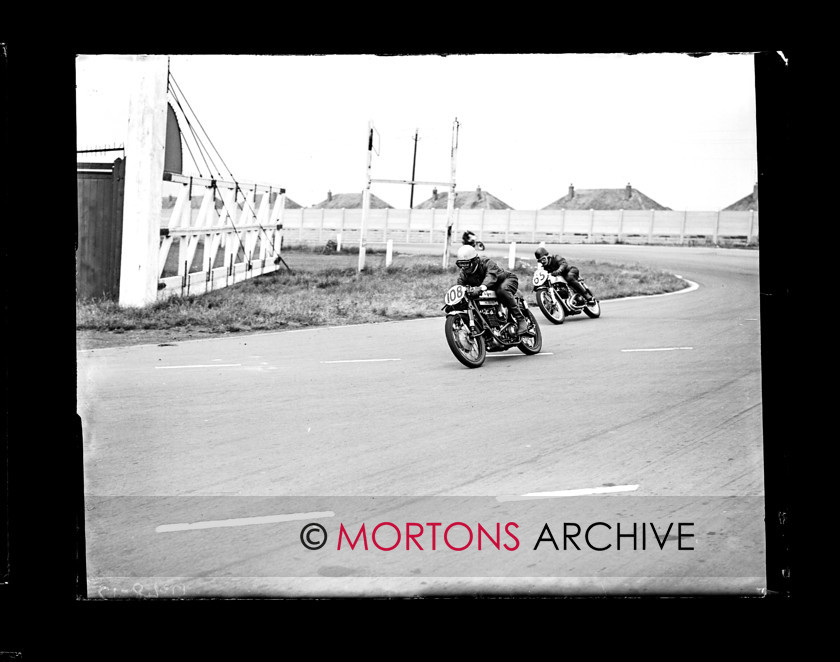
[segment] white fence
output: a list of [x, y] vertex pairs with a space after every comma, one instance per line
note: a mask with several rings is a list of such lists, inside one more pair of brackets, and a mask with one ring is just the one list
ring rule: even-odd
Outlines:
[[[317, 245], [340, 236], [342, 246], [359, 245], [362, 209], [285, 209], [285, 191], [259, 186], [229, 188], [226, 183], [184, 179], [173, 208], [163, 209], [159, 264], [159, 295], [198, 294], [285, 267], [278, 261], [283, 243]], [[703, 212], [638, 210], [496, 210], [454, 209], [452, 240], [459, 243], [462, 231], [471, 230], [484, 242], [551, 243], [599, 242], [750, 245], [758, 243], [758, 213], [754, 211]], [[447, 232], [447, 209], [369, 209], [366, 221], [366, 244], [425, 243], [442, 247]]]
[[[452, 235], [457, 239], [464, 230], [471, 230], [484, 242], [568, 243], [574, 241], [598, 241], [689, 244], [699, 240], [716, 244], [725, 239], [746, 245], [758, 243], [758, 213], [754, 211], [738, 211], [702, 212], [639, 210], [538, 210], [534, 211], [455, 209]], [[399, 243], [443, 243], [447, 224], [446, 210], [370, 209], [366, 221], [366, 242], [383, 243], [389, 239]], [[285, 210], [283, 217], [285, 243], [317, 244], [341, 234], [343, 244], [358, 244], [362, 209], [320, 209], [304, 208]]]
[[284, 190], [257, 185], [241, 186], [233, 183], [169, 175], [168, 180], [181, 184], [173, 207], [161, 212], [161, 239], [158, 258], [159, 296], [164, 297], [175, 294], [198, 294], [229, 285], [282, 267], [275, 259], [280, 255], [282, 236], [281, 230], [285, 199]]

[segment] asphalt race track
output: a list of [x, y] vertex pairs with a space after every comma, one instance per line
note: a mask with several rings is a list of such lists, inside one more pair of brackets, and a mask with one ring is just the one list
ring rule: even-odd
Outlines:
[[[534, 307], [543, 335], [543, 353], [529, 357], [516, 350], [490, 355], [481, 369], [468, 370], [453, 357], [443, 336], [443, 318], [249, 335], [229, 338], [78, 352], [78, 407], [84, 438], [88, 590], [91, 597], [500, 594], [760, 593], [765, 586], [764, 493], [758, 251], [701, 248], [563, 245], [566, 258], [645, 264], [673, 271], [692, 285], [681, 293], [602, 302], [602, 318], [572, 317], [555, 327]], [[523, 245], [517, 255], [533, 258], [532, 247]]]

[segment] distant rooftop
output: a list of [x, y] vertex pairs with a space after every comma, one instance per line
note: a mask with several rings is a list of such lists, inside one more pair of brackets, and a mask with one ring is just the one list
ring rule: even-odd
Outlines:
[[[326, 199], [314, 205], [313, 208], [339, 209], [353, 209], [362, 208], [363, 204], [363, 192], [357, 193], [339, 193], [335, 194], [328, 190]], [[395, 208], [375, 195], [371, 193], [369, 204], [371, 209], [381, 209], [385, 208], [392, 209]]]
[[622, 209], [629, 210], [667, 210], [671, 209], [660, 204], [634, 188], [628, 183], [624, 188], [614, 189], [575, 189], [573, 185], [569, 185], [569, 193], [543, 208], [544, 209], [581, 209], [614, 210]]
[[[511, 209], [511, 207], [491, 194], [484, 191], [478, 186], [474, 191], [456, 191], [453, 207], [460, 209]], [[448, 200], [449, 192], [439, 192], [435, 188], [431, 197], [414, 207], [418, 209], [446, 209], [448, 205]]]
[[724, 209], [723, 211], [746, 211], [753, 210], [758, 211], [758, 193], [757, 184], [755, 184], [752, 193], [737, 201]]

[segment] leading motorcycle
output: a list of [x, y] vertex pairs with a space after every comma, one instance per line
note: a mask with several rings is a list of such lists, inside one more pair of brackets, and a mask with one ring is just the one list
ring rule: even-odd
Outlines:
[[[532, 281], [535, 298], [538, 306], [545, 316], [554, 324], [562, 324], [567, 315], [576, 315], [582, 312], [591, 318], [598, 318], [601, 314], [600, 302], [593, 298], [593, 303], [587, 303], [584, 297], [573, 290], [562, 275], [550, 275], [540, 264], [534, 272]], [[577, 280], [591, 296], [592, 293], [581, 277]]]
[[445, 332], [447, 342], [452, 352], [461, 363], [469, 368], [479, 368], [485, 361], [487, 352], [500, 352], [516, 347], [526, 355], [538, 354], [542, 348], [542, 338], [539, 325], [521, 294], [517, 293], [515, 298], [528, 323], [528, 330], [520, 335], [517, 331], [517, 324], [507, 307], [497, 297], [495, 291], [487, 290], [478, 294], [472, 294], [469, 287], [462, 285], [454, 285], [446, 292], [443, 309], [446, 313]]

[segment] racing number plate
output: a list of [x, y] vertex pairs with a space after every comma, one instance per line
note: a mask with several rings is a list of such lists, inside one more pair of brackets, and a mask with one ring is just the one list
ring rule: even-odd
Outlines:
[[466, 292], [465, 286], [459, 284], [451, 287], [447, 292], [444, 298], [445, 304], [451, 306], [459, 302], [464, 296]]

